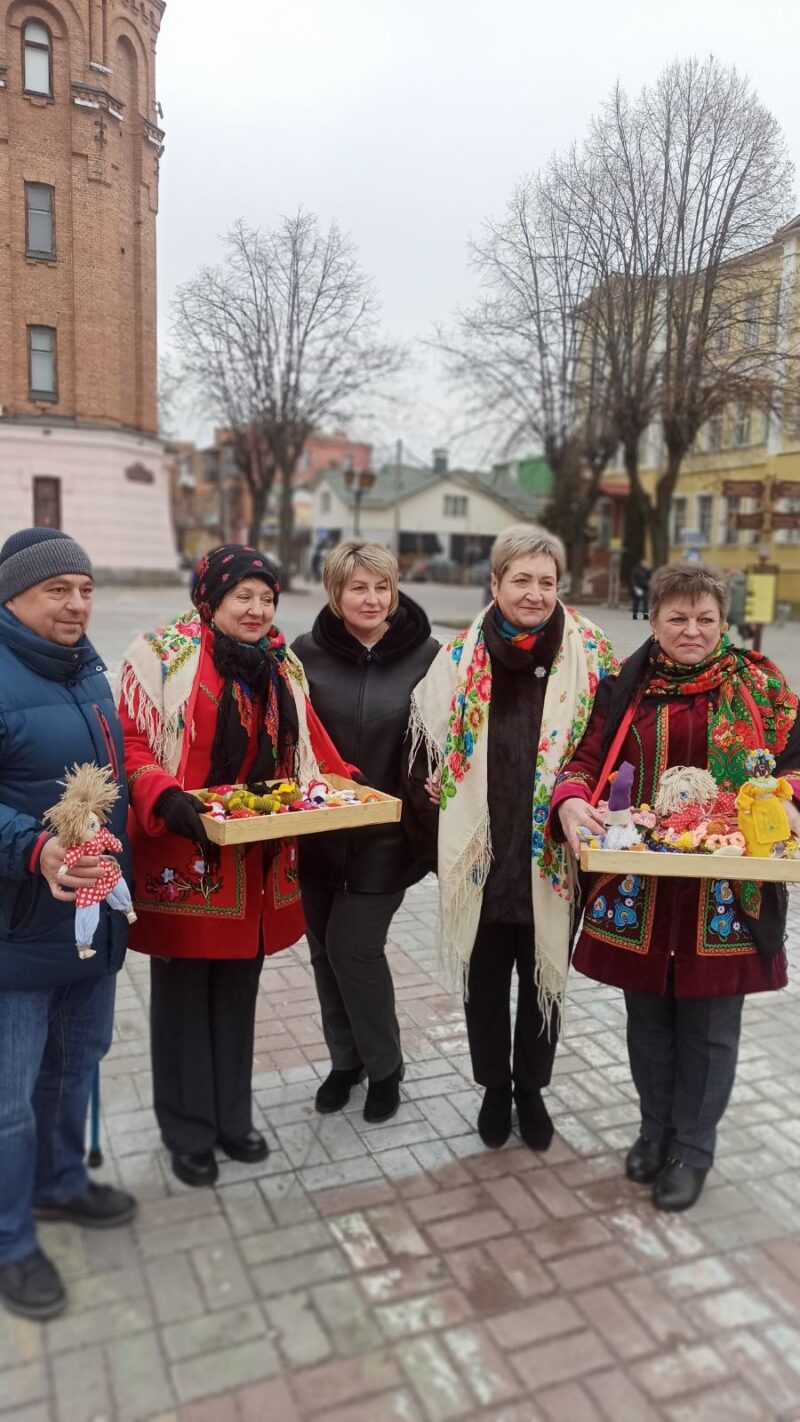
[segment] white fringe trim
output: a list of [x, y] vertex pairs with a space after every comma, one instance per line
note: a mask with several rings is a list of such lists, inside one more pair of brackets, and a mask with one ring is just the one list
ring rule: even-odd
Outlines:
[[478, 924], [484, 888], [492, 863], [492, 849], [488, 806], [484, 815], [458, 858], [447, 873], [439, 875], [440, 907], [440, 947], [442, 966], [448, 986], [466, 1000], [468, 968]]
[[440, 770], [443, 763], [443, 748], [436, 740], [425, 724], [421, 711], [416, 701], [412, 695], [407, 735], [409, 740], [409, 756], [408, 765], [410, 770], [414, 762], [421, 746], [425, 747], [429, 774], [438, 769]]
[[180, 760], [182, 736], [180, 722], [183, 706], [166, 722], [160, 708], [151, 700], [132, 667], [128, 665], [123, 668], [120, 678], [120, 697], [129, 715], [135, 722], [138, 731], [144, 735], [155, 758], [170, 774], [174, 775]]

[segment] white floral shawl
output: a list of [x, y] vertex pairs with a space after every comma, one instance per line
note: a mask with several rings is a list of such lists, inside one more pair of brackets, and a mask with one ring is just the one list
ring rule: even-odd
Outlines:
[[[487, 781], [489, 716], [491, 707], [492, 667], [483, 632], [484, 611], [467, 630], [442, 648], [411, 698], [411, 761], [424, 741], [430, 766], [441, 771], [441, 790], [438, 841], [441, 955], [452, 985], [464, 991], [492, 857]], [[546, 829], [550, 802], [558, 771], [570, 760], [586, 729], [600, 679], [618, 667], [606, 635], [575, 611], [565, 607], [563, 642], [552, 664], [546, 688], [535, 774], [532, 809], [532, 887], [536, 984], [540, 1006], [548, 1025], [563, 1009], [575, 899], [575, 869], [568, 849], [552, 840]]]
[[[192, 735], [191, 714], [200, 671], [202, 624], [197, 614], [191, 611], [164, 628], [138, 636], [125, 652], [119, 675], [118, 697], [147, 740], [157, 763], [175, 776], [185, 756], [187, 721]], [[280, 672], [291, 690], [298, 717], [298, 774], [303, 784], [320, 776], [319, 768], [311, 747], [306, 710], [307, 682], [301, 665], [279, 633], [276, 638]]]

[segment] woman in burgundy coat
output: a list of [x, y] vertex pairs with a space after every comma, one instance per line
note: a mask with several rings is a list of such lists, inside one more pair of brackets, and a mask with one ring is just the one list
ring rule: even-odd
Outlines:
[[[713, 1160], [717, 1126], [727, 1105], [734, 1081], [744, 994], [785, 987], [787, 979], [784, 939], [788, 896], [785, 884], [742, 881], [651, 878], [631, 872], [626, 876], [592, 875], [586, 896], [584, 918], [572, 962], [589, 977], [625, 990], [631, 1070], [641, 1104], [641, 1132], [626, 1158], [626, 1175], [640, 1183], [653, 1183], [654, 1205], [663, 1210], [685, 1210], [697, 1200]], [[552, 800], [551, 821], [578, 854], [580, 828], [603, 832], [603, 815], [589, 802], [603, 792], [610, 772], [625, 760], [634, 764], [634, 803], [652, 802], [664, 769], [681, 764], [709, 769], [722, 789], [735, 790], [747, 779], [744, 762], [747, 751], [764, 745], [777, 758], [777, 771], [791, 780], [796, 798], [786, 807], [793, 833], [800, 833], [800, 726], [797, 700], [778, 668], [760, 653], [734, 648], [726, 636], [727, 586], [719, 574], [703, 565], [676, 564], [659, 569], [651, 581], [651, 638], [626, 662], [618, 678], [610, 677], [600, 685], [590, 725], [575, 755], [560, 777]]]

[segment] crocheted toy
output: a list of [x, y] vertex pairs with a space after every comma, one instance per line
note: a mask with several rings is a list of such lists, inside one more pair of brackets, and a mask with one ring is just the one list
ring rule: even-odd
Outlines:
[[749, 752], [744, 763], [749, 778], [740, 788], [736, 797], [739, 828], [745, 839], [747, 854], [765, 857], [782, 857], [791, 836], [787, 813], [781, 801], [791, 799], [793, 793], [789, 782], [782, 777], [776, 779], [773, 774], [776, 762], [774, 756], [764, 748]]
[[735, 798], [732, 792], [720, 790], [710, 773], [702, 768], [688, 766], [674, 766], [665, 771], [659, 784], [654, 804], [659, 823], [652, 835], [655, 847], [684, 852], [708, 852], [719, 854], [740, 855], [744, 853], [745, 842], [736, 825]]
[[633, 764], [627, 761], [622, 763], [612, 780], [607, 807], [604, 817], [606, 831], [603, 841], [603, 848], [610, 850], [630, 849], [639, 844], [641, 837], [633, 819], [631, 808], [634, 768]]
[[96, 952], [91, 945], [99, 922], [101, 902], [106, 901], [110, 908], [123, 912], [130, 924], [136, 921], [130, 893], [118, 863], [102, 852], [122, 853], [122, 844], [105, 826], [109, 813], [120, 794], [110, 766], [100, 767], [92, 763], [73, 766], [61, 783], [65, 788], [60, 800], [44, 814], [44, 820], [54, 828], [59, 843], [66, 852], [57, 876], [64, 877], [83, 856], [99, 856], [103, 873], [98, 880], [76, 891], [75, 931], [77, 952], [81, 959], [91, 958]]

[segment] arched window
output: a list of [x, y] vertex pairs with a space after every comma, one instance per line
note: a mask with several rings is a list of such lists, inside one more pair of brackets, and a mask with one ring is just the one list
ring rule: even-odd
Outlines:
[[31, 20], [25, 24], [23, 31], [23, 48], [24, 92], [52, 97], [52, 61], [50, 32], [41, 21]]

